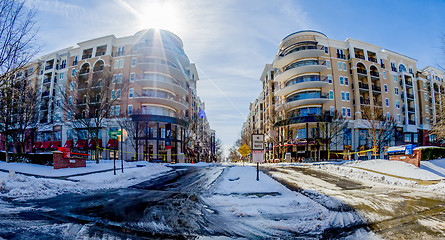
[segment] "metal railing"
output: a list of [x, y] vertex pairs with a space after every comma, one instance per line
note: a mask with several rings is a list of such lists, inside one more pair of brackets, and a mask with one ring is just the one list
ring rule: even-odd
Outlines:
[[361, 74], [365, 74], [366, 76], [367, 72], [366, 69], [363, 69], [357, 68], [357, 73]]

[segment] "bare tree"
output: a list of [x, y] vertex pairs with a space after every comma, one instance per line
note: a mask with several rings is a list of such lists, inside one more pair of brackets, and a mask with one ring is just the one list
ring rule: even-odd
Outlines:
[[223, 146], [222, 141], [218, 138], [216, 138], [215, 141], [214, 145], [215, 155], [216, 161], [218, 162], [222, 161], [223, 157], [224, 157], [223, 154]]
[[[125, 129], [127, 131], [128, 137], [127, 135], [127, 140], [130, 144], [135, 150], [138, 149], [137, 144], [137, 136], [142, 136], [144, 133], [144, 128], [145, 128], [144, 124], [136, 121], [132, 121], [132, 119], [131, 118], [127, 118], [123, 118], [117, 119], [117, 123], [118, 123], [121, 129]], [[134, 155], [135, 160], [139, 158], [137, 158], [138, 152], [136, 151]]]
[[396, 120], [391, 116], [385, 116], [381, 110], [375, 109], [371, 112], [371, 108], [365, 108], [362, 112], [362, 121], [364, 125], [367, 130], [367, 134], [361, 133], [364, 138], [371, 142], [373, 149], [373, 153], [377, 158], [377, 154], [380, 154], [384, 147], [390, 145], [391, 141], [395, 135], [396, 125]]
[[99, 149], [98, 142], [100, 129], [104, 128], [105, 121], [110, 115], [110, 111], [114, 106], [118, 106], [121, 102], [118, 92], [125, 93], [128, 85], [128, 78], [125, 81], [113, 83], [114, 80], [111, 74], [110, 66], [94, 69], [94, 73], [90, 73], [89, 67], [81, 68], [79, 72], [73, 77], [68, 77], [68, 85], [66, 90], [61, 89], [62, 95], [62, 108], [66, 115], [73, 129], [82, 130], [86, 130], [88, 137], [95, 140], [96, 146], [95, 156], [97, 164], [99, 162]]
[[231, 146], [233, 147], [229, 148], [229, 154], [228, 158], [233, 161], [234, 159], [238, 159], [236, 160], [240, 159], [240, 155], [238, 151], [238, 147], [236, 146]]
[[[430, 131], [429, 130], [429, 134], [433, 134], [435, 135], [437, 140], [445, 140], [445, 98], [444, 93], [439, 94], [439, 99], [442, 104], [436, 104], [436, 120], [435, 124], [433, 124]], [[445, 35], [443, 35], [442, 40], [442, 46], [443, 56], [445, 56]], [[444, 72], [445, 70], [445, 65], [443, 65], [439, 64], [439, 68], [441, 68]]]
[[342, 143], [344, 130], [346, 129], [348, 123], [346, 119], [342, 117], [340, 113], [336, 111], [331, 115], [330, 111], [324, 112], [319, 116], [318, 115], [316, 119], [319, 124], [319, 129], [320, 133], [316, 140], [320, 145], [325, 145], [327, 152], [327, 159], [330, 160], [330, 155], [331, 145], [337, 146]]
[[14, 0], [8, 1], [0, 1], [0, 84], [4, 84], [6, 81], [15, 71], [20, 69], [28, 63], [37, 53], [40, 50], [34, 42], [37, 31], [35, 18], [36, 11], [30, 10], [26, 10], [24, 6], [24, 1]]

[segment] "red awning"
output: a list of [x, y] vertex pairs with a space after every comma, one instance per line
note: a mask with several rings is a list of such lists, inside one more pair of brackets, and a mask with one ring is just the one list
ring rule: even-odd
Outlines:
[[[94, 149], [96, 148], [96, 144], [95, 139], [91, 139], [88, 145], [89, 150], [90, 149]], [[102, 147], [102, 139], [98, 139], [99, 147]]]
[[65, 143], [64, 147], [71, 147], [73, 144], [73, 140], [67, 140]]
[[35, 149], [39, 148], [39, 147], [41, 143], [42, 142], [35, 142], [32, 148]]
[[113, 149], [118, 147], [118, 140], [114, 139], [109, 139], [109, 140], [106, 147], [110, 149]]
[[40, 147], [40, 149], [48, 149], [51, 143], [50, 141], [46, 141], [42, 142], [42, 143]]
[[51, 149], [55, 149], [59, 147], [60, 145], [60, 141], [53, 141], [50, 146]]
[[87, 144], [87, 140], [78, 140], [75, 145], [74, 148], [85, 148]]

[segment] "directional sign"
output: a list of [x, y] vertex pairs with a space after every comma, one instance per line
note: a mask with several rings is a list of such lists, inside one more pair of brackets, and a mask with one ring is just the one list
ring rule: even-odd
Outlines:
[[246, 157], [251, 151], [251, 149], [245, 144], [238, 149], [238, 150], [243, 157]]
[[252, 150], [264, 150], [264, 135], [262, 134], [252, 134]]

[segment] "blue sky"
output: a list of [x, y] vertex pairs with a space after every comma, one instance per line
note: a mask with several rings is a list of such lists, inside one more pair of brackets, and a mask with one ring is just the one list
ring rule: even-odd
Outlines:
[[[259, 79], [265, 64], [272, 62], [281, 40], [290, 33], [306, 29], [312, 29], [322, 32], [332, 39], [343, 40], [350, 38], [368, 42], [408, 56], [418, 60], [418, 69], [430, 65], [435, 66], [445, 60], [442, 39], [445, 33], [445, 1], [350, 1], [232, 0], [217, 1], [197, 0], [158, 1], [114, 0], [79, 1], [35, 0], [27, 5], [33, 6], [38, 10], [39, 40], [42, 46], [42, 54], [75, 45], [79, 42], [111, 34], [120, 37], [131, 35], [144, 28], [161, 27], [174, 32], [183, 40], [185, 52], [197, 66], [200, 79], [198, 86], [198, 93], [202, 100], [206, 102], [206, 110], [211, 126], [228, 149], [239, 136], [240, 129], [248, 113], [249, 103], [257, 97], [262, 89]], [[165, 24], [159, 23], [153, 16], [160, 16]]]

